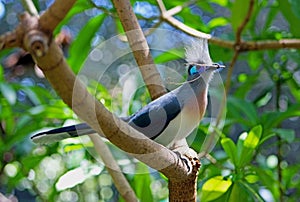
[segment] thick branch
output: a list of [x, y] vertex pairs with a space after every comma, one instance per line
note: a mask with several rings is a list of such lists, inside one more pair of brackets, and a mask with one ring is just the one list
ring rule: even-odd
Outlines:
[[60, 97], [73, 109], [76, 114], [100, 134], [104, 134], [111, 142], [124, 151], [129, 153], [133, 156], [155, 169], [160, 171], [169, 177], [178, 178], [185, 176], [187, 176], [188, 170], [185, 163], [173, 152], [159, 144], [151, 140], [131, 127], [126, 123], [122, 121], [111, 113], [99, 102], [91, 95], [88, 93], [84, 84], [76, 78], [74, 74], [68, 66], [59, 47], [52, 41], [47, 53], [43, 56], [39, 57], [34, 56], [37, 63], [44, 73], [46, 77]]
[[[21, 16], [21, 22], [16, 31], [20, 35], [18, 35], [20, 43], [25, 49], [30, 51], [30, 52], [34, 58], [40, 58], [44, 56], [48, 53], [48, 46], [51, 40], [51, 33], [45, 33], [38, 29], [40, 28], [38, 20], [38, 16], [32, 17], [26, 13]], [[136, 197], [132, 189], [128, 183], [125, 177], [120, 170], [120, 169], [115, 161], [106, 145], [102, 142], [100, 138], [91, 137], [91, 139], [94, 144], [95, 148], [98, 153], [102, 158], [106, 165], [107, 169], [111, 175], [118, 190], [122, 197], [127, 201], [137, 201]], [[51, 52], [55, 54], [53, 60], [49, 60], [50, 69], [48, 70], [50, 71], [57, 65], [64, 62], [63, 56], [60, 50], [57, 52]], [[68, 10], [67, 8], [64, 12], [59, 14], [61, 18], [67, 14]], [[58, 6], [55, 3], [51, 6]], [[68, 90], [72, 93], [72, 88]], [[47, 18], [40, 17], [43, 19], [48, 19]], [[53, 12], [52, 15], [56, 15]], [[51, 10], [52, 7], [48, 9]]]
[[39, 24], [41, 29], [45, 32], [49, 34], [53, 32], [53, 31], [56, 27], [62, 20], [66, 15], [68, 11], [69, 11], [76, 1], [77, 0], [56, 0], [43, 14], [40, 18]]
[[1, 50], [17, 47], [21, 46], [21, 44], [20, 40], [18, 36], [17, 29], [16, 30], [12, 32], [8, 32], [0, 36], [0, 50]]
[[[64, 101], [68, 105], [72, 108], [77, 115], [85, 121], [100, 134], [104, 134], [110, 141], [121, 149], [129, 153], [133, 156], [147, 164], [155, 169], [162, 171], [165, 175], [176, 178], [186, 176], [188, 172], [187, 165], [173, 152], [146, 137], [122, 121], [111, 113], [99, 102], [91, 95], [87, 92], [86, 87], [74, 74], [68, 66], [63, 55], [61, 50], [53, 40], [49, 40], [47, 34], [39, 34], [37, 38], [33, 33], [38, 33], [42, 32], [33, 28], [37, 27], [34, 25], [32, 30], [28, 30], [28, 33], [24, 37], [24, 48], [29, 52], [30, 52], [37, 64], [42, 70], [46, 77], [58, 94]], [[25, 16], [24, 22], [29, 22], [32, 18], [35, 23], [36, 18]], [[60, 1], [56, 1], [53, 5], [54, 6]], [[40, 50], [44, 50], [41, 55], [39, 52]], [[40, 17], [41, 21], [46, 18]], [[50, 8], [48, 10], [56, 10]]]
[[159, 73], [155, 66], [151, 55], [150, 50], [144, 35], [141, 29], [137, 19], [134, 13], [129, 0], [113, 0], [113, 3], [116, 9], [123, 27], [126, 33], [127, 39], [128, 37], [129, 44], [132, 50], [136, 61], [139, 67], [144, 80], [147, 87], [150, 93], [152, 100], [153, 100], [166, 93], [166, 90], [163, 83]]

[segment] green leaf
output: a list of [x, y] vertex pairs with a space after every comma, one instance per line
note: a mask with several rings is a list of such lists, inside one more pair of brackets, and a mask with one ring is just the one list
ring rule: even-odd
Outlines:
[[296, 103], [296, 104], [289, 106], [289, 107], [286, 111], [282, 112], [267, 112], [262, 115], [260, 123], [264, 126], [264, 132], [265, 130], [267, 135], [268, 134], [273, 131], [272, 130], [272, 129], [277, 127], [282, 121], [288, 118], [300, 116], [300, 103]]
[[70, 65], [74, 72], [78, 72], [83, 63], [87, 57], [89, 52], [91, 48], [91, 42], [95, 34], [102, 24], [106, 16], [105, 14], [101, 14], [89, 20], [83, 28], [82, 28], [74, 42], [71, 44], [70, 51], [70, 56], [68, 60], [69, 65]]
[[214, 3], [219, 4], [219, 5], [224, 7], [227, 6], [228, 2], [228, 0], [210, 0], [210, 2]]
[[244, 146], [252, 149], [255, 149], [257, 146], [261, 137], [262, 131], [262, 126], [260, 125], [253, 127], [251, 131], [249, 133], [247, 137], [244, 142]]
[[232, 187], [230, 195], [228, 200], [229, 202], [233, 201], [231, 202], [240, 201], [247, 201], [248, 197], [247, 198], [248, 194], [244, 187], [240, 185], [239, 180], [238, 182], [234, 182], [233, 186]]
[[287, 82], [287, 84], [289, 88], [290, 91], [294, 97], [297, 101], [299, 104], [300, 100], [300, 89], [299, 91], [300, 86], [298, 84], [295, 80], [296, 79], [289, 79]]
[[67, 14], [66, 16], [59, 24], [56, 28], [54, 32], [56, 35], [61, 30], [62, 26], [68, 23], [71, 18], [75, 15], [80, 13], [88, 9], [94, 8], [93, 7], [93, 6], [89, 1], [83, 0], [77, 0], [76, 2]]
[[289, 143], [292, 143], [295, 139], [295, 131], [291, 129], [284, 129], [280, 128], [276, 128], [272, 130], [277, 134], [284, 140]]
[[250, 0], [235, 0], [231, 9], [232, 14], [231, 17], [232, 26], [234, 31], [236, 32], [238, 28], [243, 21], [248, 11], [249, 5]]
[[[296, 37], [299, 37], [300, 35], [299, 23], [298, 23], [300, 19], [299, 16], [299, 7], [294, 7], [295, 4], [300, 4], [294, 2], [299, 0], [288, 1], [286, 0], [278, 0], [279, 5], [278, 7], [281, 11], [286, 20], [289, 22], [290, 26], [289, 25], [291, 33]], [[296, 13], [298, 14], [295, 14]]]
[[38, 95], [39, 94], [37, 94], [30, 88], [23, 88], [22, 90], [26, 93], [31, 102], [35, 105], [39, 105], [42, 104], [42, 103]]
[[274, 175], [274, 174], [272, 170], [265, 170], [261, 168], [252, 166], [254, 167], [251, 168], [255, 171], [259, 178], [261, 183], [269, 189], [272, 193], [275, 199], [279, 197], [279, 193], [278, 190], [279, 190], [278, 186], [278, 182], [276, 178], [278, 176]]
[[[233, 115], [236, 120], [237, 121], [242, 123], [247, 126], [252, 126], [258, 123], [259, 121], [255, 106], [251, 103], [242, 99], [235, 98], [233, 97], [229, 97], [227, 101], [228, 101], [228, 116]], [[234, 113], [234, 114], [232, 113], [233, 111]]]
[[229, 138], [222, 138], [221, 143], [221, 144], [224, 149], [226, 153], [229, 157], [234, 165], [236, 165], [237, 161], [237, 150], [236, 146], [233, 141]]
[[10, 105], [6, 99], [0, 99], [0, 120], [4, 122], [2, 123], [5, 127], [5, 130], [6, 134], [12, 134], [15, 126], [15, 119], [13, 111], [13, 107]]
[[137, 164], [137, 168], [136, 173], [134, 176], [133, 181], [135, 192], [140, 201], [153, 201], [153, 197], [150, 185], [151, 184], [151, 180], [149, 171], [148, 167], [144, 164], [140, 162], [138, 163]]
[[222, 17], [216, 17], [218, 18], [214, 18], [208, 22], [208, 25], [210, 29], [211, 29], [222, 26], [226, 26], [228, 24], [228, 20], [226, 18]]
[[247, 164], [252, 160], [253, 154], [255, 150], [259, 143], [261, 136], [262, 132], [262, 128], [261, 125], [259, 125], [252, 128], [252, 130], [248, 133], [242, 133], [239, 137], [237, 150], [238, 156], [238, 160], [237, 167], [242, 167]]
[[174, 49], [170, 50], [159, 55], [154, 58], [154, 62], [157, 64], [159, 64], [174, 60], [180, 59], [184, 57], [184, 50], [182, 49]]
[[125, 36], [125, 32], [121, 22], [119, 18], [116, 18], [115, 20], [116, 26], [118, 33], [119, 34], [123, 34], [124, 38]]
[[257, 175], [249, 174], [251, 175], [247, 175], [246, 174], [245, 179], [247, 182], [252, 184], [257, 182], [258, 180], [259, 182], [259, 177]]
[[265, 22], [264, 28], [261, 30], [269, 30], [269, 29], [272, 25], [273, 20], [275, 19], [278, 14], [278, 13], [280, 10], [276, 7], [277, 8], [271, 7], [266, 19]]
[[3, 82], [4, 80], [3, 66], [0, 64], [0, 82]]
[[[255, 199], [255, 201], [260, 202], [264, 202], [265, 200], [258, 194], [258, 190], [257, 189], [256, 190], [254, 186], [250, 184], [245, 181], [239, 181], [241, 186], [242, 187], [244, 188], [239, 190], [242, 190], [240, 191], [245, 190], [243, 196], [244, 194], [244, 196], [248, 194], [248, 195], [252, 196], [253, 197], [250, 197]], [[247, 198], [244, 199], [247, 200], [248, 196]]]
[[0, 83], [0, 90], [2, 93], [2, 94], [6, 99], [9, 103], [10, 105], [14, 105], [16, 103], [17, 97], [16, 91], [11, 87], [11, 85], [4, 83]]
[[[207, 1], [198, 1], [197, 0], [196, 5], [198, 5], [201, 10], [205, 10], [207, 12], [213, 13], [214, 11], [214, 9], [213, 9], [211, 4]], [[180, 4], [182, 3], [180, 2], [179, 2]]]
[[212, 178], [211, 178], [205, 182], [202, 188], [202, 192], [201, 201], [211, 201], [216, 199], [220, 197], [228, 191], [232, 184], [232, 182], [230, 179], [226, 180], [221, 176], [217, 176]]
[[[252, 70], [255, 70], [259, 68], [257, 67], [260, 67], [262, 63], [263, 58], [263, 54], [264, 55], [262, 51], [258, 51], [256, 52], [249, 52], [248, 55], [248, 59], [247, 61]], [[257, 76], [258, 78], [258, 75]]]
[[206, 33], [210, 32], [209, 28], [205, 25], [200, 15], [194, 14], [189, 7], [184, 7], [184, 8], [177, 16], [181, 17], [183, 19], [183, 23], [187, 25], [188, 26], [195, 28], [193, 29], [201, 30], [202, 32], [206, 32]]
[[213, 44], [209, 44], [210, 54], [214, 62], [215, 61], [230, 61], [232, 59], [233, 55], [233, 51], [230, 49], [224, 48], [220, 48], [222, 47]]
[[289, 0], [290, 3], [292, 8], [293, 14], [296, 15], [300, 20], [300, 1], [298, 0]]

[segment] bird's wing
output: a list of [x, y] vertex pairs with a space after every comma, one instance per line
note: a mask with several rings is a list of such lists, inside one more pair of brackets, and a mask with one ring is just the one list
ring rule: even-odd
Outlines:
[[[178, 101], [176, 96], [173, 92], [169, 92], [156, 100], [150, 103], [141, 109], [133, 115], [129, 117], [122, 117], [121, 119], [148, 137], [154, 139], [161, 134], [164, 129], [169, 125], [170, 121], [174, 119], [181, 111], [181, 107]], [[60, 141], [64, 139], [74, 137], [96, 133], [90, 126], [85, 123], [74, 125], [55, 129], [39, 133], [31, 137], [32, 141], [36, 143], [43, 144], [47, 144]]]
[[145, 135], [150, 138], [154, 139], [160, 135], [174, 118], [180, 113], [181, 109], [180, 103], [178, 101], [176, 95], [172, 92], [170, 92], [152, 102], [147, 105], [130, 117], [130, 119], [128, 122], [131, 126]]

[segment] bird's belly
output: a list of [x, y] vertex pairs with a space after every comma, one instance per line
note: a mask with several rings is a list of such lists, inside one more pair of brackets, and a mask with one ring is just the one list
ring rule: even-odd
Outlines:
[[196, 104], [194, 107], [187, 107], [183, 108], [183, 110], [175, 119], [170, 122], [168, 126], [163, 132], [163, 133], [156, 138], [155, 141], [166, 146], [171, 145], [176, 141], [187, 137], [198, 125], [202, 117], [202, 113], [199, 113], [199, 109]]

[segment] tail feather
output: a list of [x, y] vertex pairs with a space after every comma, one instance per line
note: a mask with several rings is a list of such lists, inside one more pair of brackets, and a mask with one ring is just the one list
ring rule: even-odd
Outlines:
[[89, 134], [96, 133], [90, 126], [85, 123], [81, 123], [81, 124], [74, 125], [60, 128], [55, 129], [39, 133], [31, 137], [31, 139], [34, 143], [41, 144], [47, 144], [60, 141], [67, 138], [76, 137]]

